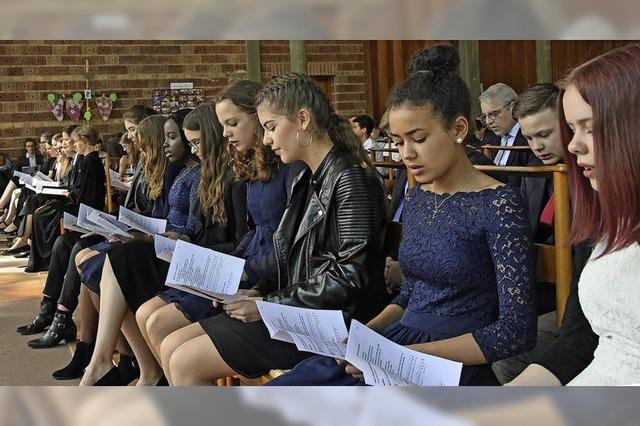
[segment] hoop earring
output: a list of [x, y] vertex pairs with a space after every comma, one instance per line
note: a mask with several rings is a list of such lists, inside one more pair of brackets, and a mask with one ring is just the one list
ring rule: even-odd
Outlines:
[[310, 136], [309, 143], [305, 145], [300, 144], [299, 139], [300, 130], [296, 134], [296, 142], [300, 148], [305, 148], [309, 147], [312, 144], [313, 140], [313, 136], [310, 131], [309, 134]]

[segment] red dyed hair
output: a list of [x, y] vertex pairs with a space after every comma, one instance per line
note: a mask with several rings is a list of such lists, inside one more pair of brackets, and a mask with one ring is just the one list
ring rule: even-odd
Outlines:
[[[640, 109], [640, 43], [619, 48], [597, 57], [573, 69], [561, 82], [562, 89], [559, 107], [562, 140], [564, 144], [572, 196], [573, 218], [570, 238], [573, 243], [586, 240], [604, 241], [606, 245], [602, 255], [626, 247], [635, 242], [640, 242], [640, 120], [638, 116]], [[566, 88], [574, 85], [582, 97], [593, 109], [592, 124], [596, 179], [598, 183], [598, 191], [593, 190], [588, 180], [577, 165], [576, 156], [567, 151], [571, 136], [564, 115], [562, 101]]]

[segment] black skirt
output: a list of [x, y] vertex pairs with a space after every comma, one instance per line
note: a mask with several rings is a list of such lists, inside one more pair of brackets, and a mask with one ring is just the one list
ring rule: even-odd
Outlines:
[[156, 257], [153, 241], [133, 241], [121, 244], [116, 244], [108, 249], [107, 254], [116, 278], [126, 301], [133, 313], [143, 304], [155, 296], [160, 291], [166, 289], [165, 283], [169, 267], [168, 263]]
[[263, 321], [258, 321], [245, 323], [231, 318], [225, 312], [200, 321], [200, 324], [215, 346], [224, 361], [236, 372], [248, 378], [257, 378], [267, 373], [272, 369], [290, 369], [300, 362], [313, 354], [299, 351], [294, 344], [272, 339]]

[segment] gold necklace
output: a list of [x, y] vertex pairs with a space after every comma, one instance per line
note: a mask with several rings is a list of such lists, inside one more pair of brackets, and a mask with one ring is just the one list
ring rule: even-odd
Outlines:
[[435, 217], [444, 203], [450, 198], [461, 190], [470, 182], [472, 178], [475, 174], [477, 170], [473, 168], [473, 170], [463, 184], [454, 192], [448, 196], [442, 201], [438, 205], [437, 200], [437, 195], [435, 191], [435, 181], [433, 185], [434, 195], [434, 204], [435, 208], [431, 219], [435, 219]]

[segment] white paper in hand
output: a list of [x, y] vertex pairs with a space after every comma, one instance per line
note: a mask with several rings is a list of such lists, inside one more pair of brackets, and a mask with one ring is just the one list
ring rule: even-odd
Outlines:
[[129, 186], [123, 182], [119, 179], [119, 175], [116, 171], [110, 170], [110, 184], [112, 188], [125, 192], [129, 191]]
[[236, 295], [242, 275], [245, 260], [182, 241], [178, 240], [175, 245], [167, 278], [166, 285], [172, 287], [223, 303], [229, 303], [247, 299], [247, 297]]
[[77, 225], [77, 217], [67, 212], [64, 212], [63, 217], [63, 225], [65, 229], [72, 231], [78, 232], [83, 234], [87, 232], [86, 230], [78, 226]]
[[363, 372], [365, 383], [369, 385], [398, 386], [458, 386], [462, 367], [461, 363], [417, 352], [395, 343], [387, 339], [356, 320], [352, 320], [350, 329], [346, 357], [347, 361]]
[[174, 249], [177, 241], [163, 236], [157, 233], [154, 237], [154, 245], [156, 257], [167, 262], [171, 262]]
[[118, 221], [115, 217], [97, 210], [92, 210], [87, 217], [89, 221], [90, 221], [106, 230], [111, 234], [126, 238], [133, 238], [133, 236], [127, 232], [127, 226], [124, 224]]
[[147, 217], [120, 206], [118, 220], [132, 228], [144, 233], [148, 235], [161, 234], [165, 232], [167, 223], [166, 219], [160, 219]]
[[106, 238], [112, 233], [110, 231], [90, 221], [88, 217], [94, 209], [86, 205], [81, 203], [79, 207], [77, 222], [77, 225], [91, 232]]
[[347, 331], [342, 312], [335, 310], [319, 310], [302, 308], [260, 301], [256, 301], [262, 319], [272, 338], [278, 340], [296, 344], [296, 347], [300, 350], [337, 358], [344, 359], [346, 352], [346, 344], [342, 342], [347, 338]]

